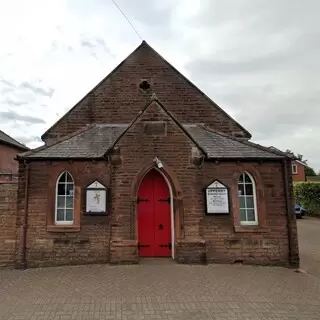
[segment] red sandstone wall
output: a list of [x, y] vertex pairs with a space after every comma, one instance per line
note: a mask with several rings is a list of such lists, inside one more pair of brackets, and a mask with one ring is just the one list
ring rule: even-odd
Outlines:
[[[49, 142], [51, 140], [71, 133], [90, 123], [130, 123], [137, 114], [150, 100], [151, 96], [155, 93], [158, 99], [183, 123], [206, 123], [210, 125], [214, 128], [223, 132], [228, 133], [243, 131], [243, 129], [233, 121], [223, 112], [218, 107], [211, 103], [196, 89], [174, 71], [147, 46], [143, 46], [117, 69], [108, 79], [101, 83], [98, 87], [79, 103], [77, 107], [73, 110], [46, 134], [45, 140]], [[138, 88], [143, 78], [147, 80], [151, 83], [151, 89], [148, 93], [144, 93]]]
[[[259, 264], [287, 264], [289, 253], [288, 243], [287, 214], [285, 196], [284, 181], [282, 171], [282, 167], [281, 163], [272, 162], [263, 164], [253, 163], [249, 164], [260, 172], [261, 181], [256, 181], [257, 189], [264, 189], [264, 200], [265, 204], [267, 221], [266, 230], [259, 232], [234, 232], [232, 216], [203, 216], [201, 223], [201, 232], [206, 241], [207, 253], [207, 258], [209, 262], [228, 262], [243, 261], [244, 263]], [[230, 173], [241, 168], [242, 164], [226, 163], [215, 164], [213, 163], [206, 163], [199, 178], [199, 185], [205, 186], [209, 184], [213, 179], [217, 179], [228, 186], [232, 185], [232, 177]], [[292, 230], [296, 235], [296, 224], [292, 206], [292, 217], [293, 221]], [[296, 250], [295, 259], [298, 259], [298, 251], [297, 243], [294, 244]], [[199, 206], [204, 207], [204, 202], [200, 196]], [[258, 207], [258, 212], [262, 209]], [[291, 204], [292, 202], [292, 193], [291, 195]]]
[[[47, 232], [47, 219], [49, 214], [54, 215], [55, 197], [55, 184], [60, 172], [67, 170], [72, 174], [76, 187], [84, 187], [90, 184], [94, 179], [98, 179], [107, 186], [109, 186], [109, 170], [106, 163], [78, 162], [70, 163], [66, 161], [64, 162], [56, 162], [52, 164], [49, 162], [34, 162], [29, 165], [29, 181], [28, 192], [29, 196], [28, 213], [27, 253], [28, 267], [39, 266], [47, 266], [73, 264], [100, 263], [104, 263], [108, 261], [109, 253], [109, 216], [84, 216], [83, 213], [85, 209], [84, 193], [82, 188], [80, 201], [81, 211], [81, 231], [75, 233]], [[22, 248], [24, 213], [24, 177], [25, 171], [21, 163], [18, 209], [18, 219], [17, 224], [18, 232], [17, 239], [18, 245], [16, 266], [21, 268], [22, 262]], [[59, 172], [56, 176], [52, 177], [52, 169]]]
[[[287, 223], [283, 173], [281, 164], [276, 162], [252, 163], [221, 162], [218, 164], [205, 162], [202, 168], [195, 166], [191, 160], [192, 148], [196, 146], [175, 123], [154, 103], [120, 141], [117, 145], [120, 149], [119, 163], [108, 164], [104, 162], [59, 162], [39, 161], [30, 163], [28, 251], [27, 256], [30, 266], [38, 266], [85, 263], [137, 261], [138, 253], [136, 245], [136, 189], [143, 176], [143, 170], [150, 166], [155, 155], [162, 160], [175, 190], [174, 202], [175, 208], [176, 257], [179, 262], [228, 262], [241, 261], [245, 263], [288, 264], [289, 257]], [[204, 188], [214, 180], [219, 179], [228, 186], [233, 185], [232, 175], [241, 169], [245, 166], [250, 166], [261, 175], [258, 187], [263, 190], [267, 223], [266, 228], [256, 231], [234, 232], [234, 212], [229, 216], [205, 216]], [[111, 217], [85, 217], [81, 212], [81, 231], [76, 233], [54, 233], [46, 231], [46, 221], [49, 214], [53, 214], [54, 202], [52, 197], [57, 176], [51, 176], [57, 165], [61, 170], [69, 170], [74, 177], [76, 186], [80, 187], [83, 201], [83, 188], [98, 177], [106, 186], [111, 187]], [[145, 135], [144, 130], [144, 122], [150, 120], [167, 122], [167, 135]], [[23, 223], [23, 170], [21, 170], [21, 186], [19, 190], [19, 202], [18, 237], [21, 245], [21, 227]], [[295, 217], [293, 213], [292, 190], [290, 187], [290, 199], [292, 206], [292, 228], [294, 235], [294, 257], [298, 262], [298, 252]], [[292, 177], [289, 173], [290, 186]]]
[[8, 182], [6, 183], [0, 183], [0, 266], [10, 266], [14, 265], [15, 257], [15, 239], [16, 237], [15, 230], [16, 225], [17, 193], [18, 184], [15, 182]]

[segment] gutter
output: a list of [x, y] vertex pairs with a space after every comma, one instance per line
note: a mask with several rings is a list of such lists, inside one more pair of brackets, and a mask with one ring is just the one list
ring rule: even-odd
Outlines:
[[293, 210], [292, 212], [293, 207], [290, 200], [289, 187], [288, 172], [287, 163], [287, 159], [284, 159], [282, 163], [283, 165], [284, 188], [285, 188], [286, 207], [287, 209], [287, 225], [288, 239], [289, 259], [289, 264], [292, 266], [296, 265], [295, 264], [293, 260], [293, 249], [294, 239], [292, 230], [291, 225], [292, 227], [293, 215]]
[[22, 255], [22, 264], [24, 269], [27, 269], [27, 241], [28, 221], [28, 200], [29, 172], [29, 165], [27, 161], [24, 162], [25, 166], [25, 174], [24, 203], [24, 215], [23, 232], [23, 236]]

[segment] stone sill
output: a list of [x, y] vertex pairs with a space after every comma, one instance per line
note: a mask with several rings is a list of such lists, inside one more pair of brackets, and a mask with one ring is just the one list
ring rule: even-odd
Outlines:
[[110, 245], [113, 247], [136, 247], [138, 244], [137, 240], [112, 240], [111, 242], [110, 240]]
[[235, 232], [244, 233], [269, 233], [270, 231], [271, 230], [267, 227], [259, 226], [243, 226], [239, 225], [241, 226], [234, 226], [234, 228]]
[[47, 232], [65, 233], [75, 232], [79, 232], [80, 230], [80, 225], [48, 225], [47, 228]]
[[204, 244], [206, 243], [205, 239], [199, 238], [185, 238], [181, 239], [178, 239], [177, 242], [179, 244]]

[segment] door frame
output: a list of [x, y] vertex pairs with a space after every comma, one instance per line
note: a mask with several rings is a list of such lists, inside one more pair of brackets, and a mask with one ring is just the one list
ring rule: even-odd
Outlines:
[[[137, 190], [137, 194], [138, 194], [140, 186], [145, 177], [151, 170], [155, 170], [159, 173], [161, 174], [165, 181], [169, 190], [170, 198], [170, 210], [171, 230], [171, 243], [172, 247], [171, 252], [171, 258], [175, 260], [175, 238], [174, 209], [174, 196], [171, 184], [165, 174], [159, 169], [155, 167], [153, 167], [145, 173], [141, 179], [138, 186]], [[138, 209], [136, 205], [137, 218], [136, 223], [137, 227], [138, 226]], [[139, 233], [138, 227], [137, 229], [137, 239], [138, 237], [138, 231]]]

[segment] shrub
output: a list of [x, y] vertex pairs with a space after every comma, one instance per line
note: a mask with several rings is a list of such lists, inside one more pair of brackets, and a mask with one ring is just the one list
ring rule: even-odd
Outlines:
[[320, 183], [318, 182], [298, 182], [294, 184], [294, 192], [296, 203], [304, 207], [304, 208], [308, 210], [311, 215], [319, 215], [320, 217]]

